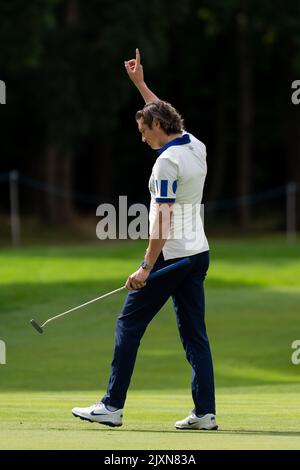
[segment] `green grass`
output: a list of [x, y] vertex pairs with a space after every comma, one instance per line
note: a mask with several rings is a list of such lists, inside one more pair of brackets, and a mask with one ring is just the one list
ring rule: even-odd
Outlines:
[[2, 393], [2, 404], [6, 404], [1, 416], [0, 442], [1, 448], [12, 449], [108, 449], [116, 450], [127, 449], [179, 449], [183, 450], [222, 449], [299, 449], [300, 436], [299, 421], [300, 417], [299, 402], [299, 386], [264, 387], [236, 388], [233, 395], [231, 389], [221, 389], [218, 393], [220, 430], [208, 432], [202, 431], [179, 431], [174, 428], [174, 422], [180, 417], [184, 416], [191, 405], [188, 390], [164, 391], [132, 391], [128, 399], [124, 415], [126, 424], [122, 427], [114, 429], [76, 419], [69, 413], [72, 405], [92, 403], [95, 398], [94, 392], [29, 392], [24, 403], [24, 393]]
[[7, 365], [0, 365], [0, 448], [79, 448], [126, 449], [275, 448], [300, 448], [299, 366], [291, 364], [292, 342], [299, 338], [300, 272], [300, 244], [289, 245], [279, 240], [258, 240], [252, 241], [211, 241], [211, 264], [206, 283], [207, 324], [215, 365], [218, 417], [220, 431], [211, 433], [195, 432], [184, 433], [173, 429], [174, 421], [185, 416], [192, 407], [189, 388], [190, 372], [179, 338], [171, 302], [167, 303], [150, 325], [142, 341], [126, 405], [124, 427], [114, 430], [73, 419], [69, 408], [88, 405], [103, 395], [108, 380], [114, 337], [114, 324], [124, 300], [124, 293], [119, 293], [50, 324], [43, 335], [38, 335], [29, 324], [31, 317], [42, 323], [49, 317], [122, 285], [127, 275], [135, 269], [144, 252], [145, 244], [140, 242], [95, 246], [45, 247], [0, 251], [0, 337], [7, 345]]

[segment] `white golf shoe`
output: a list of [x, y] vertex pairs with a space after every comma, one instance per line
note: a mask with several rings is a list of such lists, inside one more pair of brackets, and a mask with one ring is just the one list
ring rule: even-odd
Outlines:
[[175, 423], [175, 427], [178, 429], [186, 430], [190, 429], [191, 430], [217, 430], [218, 428], [214, 414], [207, 414], [201, 417], [196, 416], [193, 412], [192, 414], [187, 417], [184, 419]]
[[96, 422], [100, 424], [107, 425], [113, 427], [117, 427], [122, 426], [122, 419], [123, 415], [122, 413], [123, 409], [119, 409], [115, 411], [109, 411], [101, 401], [95, 404], [85, 408], [76, 407], [72, 409], [72, 413], [75, 417], [79, 417], [80, 419], [89, 421], [90, 422]]

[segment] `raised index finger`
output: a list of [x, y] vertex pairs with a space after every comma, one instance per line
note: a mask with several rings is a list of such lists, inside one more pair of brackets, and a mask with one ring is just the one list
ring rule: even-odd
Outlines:
[[140, 53], [138, 48], [136, 48], [136, 60], [137, 64], [140, 64]]

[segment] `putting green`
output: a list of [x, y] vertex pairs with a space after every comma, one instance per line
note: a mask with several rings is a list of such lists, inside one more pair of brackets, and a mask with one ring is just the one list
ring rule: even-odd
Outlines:
[[144, 252], [145, 244], [140, 242], [95, 246], [47, 247], [0, 251], [0, 339], [6, 343], [7, 365], [0, 365], [0, 449], [7, 449], [194, 449], [299, 449], [300, 417], [300, 366], [292, 363], [292, 342], [299, 339], [300, 271], [299, 244], [287, 245], [284, 241], [268, 239], [253, 241], [211, 241], [211, 265], [206, 283], [206, 320], [214, 359], [217, 399], [217, 419], [221, 428], [218, 432], [176, 431], [173, 422], [186, 416], [192, 408], [189, 386], [191, 372], [181, 345], [171, 302], [167, 303], [149, 326], [141, 344], [124, 414], [124, 426], [116, 430], [84, 422], [72, 417], [70, 411], [73, 406], [87, 406], [103, 395], [108, 380], [113, 347], [115, 321], [124, 300], [124, 293], [118, 293], [50, 324], [43, 335], [39, 335], [28, 322], [34, 317], [40, 324], [49, 317], [121, 286], [129, 273], [135, 269]]
[[113, 429], [94, 423], [85, 422], [71, 415], [71, 408], [76, 405], [83, 406], [93, 403], [97, 397], [96, 392], [57, 392], [1, 393], [0, 398], [1, 413], [0, 444], [1, 449], [110, 449], [114, 450], [129, 449], [167, 450], [176, 449], [192, 450], [211, 449], [300, 449], [300, 413], [299, 402], [300, 386], [296, 385], [290, 386], [269, 386], [220, 389], [218, 393], [218, 420], [220, 428], [218, 431], [179, 431], [174, 428], [174, 421], [186, 416], [192, 406], [188, 390], [143, 391], [130, 393], [124, 413], [124, 423], [122, 427]]

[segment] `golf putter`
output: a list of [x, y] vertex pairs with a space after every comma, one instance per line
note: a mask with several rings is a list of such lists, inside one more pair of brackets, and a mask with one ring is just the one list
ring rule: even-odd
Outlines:
[[[114, 290], [101, 296], [91, 300], [57, 315], [48, 319], [40, 326], [37, 321], [33, 319], [29, 321], [33, 327], [38, 333], [42, 334], [46, 325], [53, 321], [74, 311], [87, 305], [100, 300], [104, 298], [114, 294], [126, 288], [127, 287], [123, 286], [122, 287]], [[160, 276], [164, 275], [173, 270], [186, 266], [190, 265], [191, 262], [189, 258], [185, 258], [172, 264], [152, 273], [148, 277], [147, 282], [152, 280]]]

